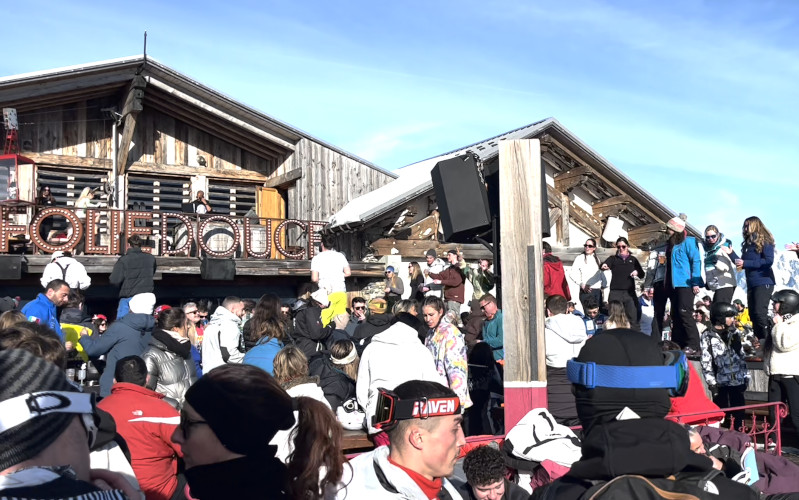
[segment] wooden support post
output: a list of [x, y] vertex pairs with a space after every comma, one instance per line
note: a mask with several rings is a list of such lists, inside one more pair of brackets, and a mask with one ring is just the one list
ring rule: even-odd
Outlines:
[[122, 175], [126, 172], [130, 146], [134, 134], [138, 116], [143, 108], [144, 89], [146, 86], [146, 80], [141, 76], [137, 74], [129, 84], [125, 102], [122, 108], [122, 115], [124, 118], [124, 122], [121, 140], [119, 145], [117, 161], [118, 175]]
[[547, 406], [544, 331], [542, 239], [540, 210], [542, 206], [540, 142], [536, 139], [500, 141], [499, 153], [501, 233], [501, 260], [503, 287], [502, 299], [505, 360], [505, 429], [510, 430], [529, 410]]
[[560, 208], [561, 216], [556, 226], [557, 242], [563, 247], [569, 247], [570, 241], [569, 235], [570, 217], [570, 200], [568, 195], [564, 193], [561, 193], [558, 199], [560, 204]]

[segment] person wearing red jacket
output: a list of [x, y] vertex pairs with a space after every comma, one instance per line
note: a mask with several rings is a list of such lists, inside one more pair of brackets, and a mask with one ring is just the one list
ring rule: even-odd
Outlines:
[[177, 471], [177, 458], [182, 455], [179, 445], [173, 443], [171, 437], [180, 422], [180, 416], [177, 410], [163, 400], [164, 396], [144, 387], [146, 382], [147, 370], [145, 362], [139, 356], [129, 356], [118, 361], [115, 370], [115, 383], [112, 388], [111, 394], [98, 403], [99, 408], [111, 414], [116, 422], [117, 431], [125, 440], [130, 450], [133, 469], [147, 500], [169, 500], [180, 486]]
[[568, 300], [572, 300], [562, 261], [556, 256], [552, 255], [552, 249], [549, 243], [543, 242], [542, 248], [543, 252], [544, 282], [544, 291], [545, 297], [556, 295], [562, 296]]
[[434, 284], [444, 285], [444, 299], [446, 303], [448, 311], [454, 312], [456, 325], [460, 320], [460, 309], [464, 302], [465, 290], [465, 276], [459, 266], [459, 255], [457, 250], [449, 250], [447, 254], [447, 260], [450, 265], [440, 273], [429, 272], [429, 277], [433, 279]]

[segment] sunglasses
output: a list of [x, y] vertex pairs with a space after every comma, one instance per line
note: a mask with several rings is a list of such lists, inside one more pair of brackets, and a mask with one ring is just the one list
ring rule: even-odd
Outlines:
[[188, 439], [191, 427], [199, 425], [208, 425], [207, 421], [201, 420], [191, 420], [185, 413], [181, 412], [180, 417], [180, 421], [179, 426], [184, 437]]
[[366, 308], [366, 306], [357, 306], [359, 307], [354, 307], [355, 310], [365, 310]]
[[192, 311], [188, 311], [184, 313], [186, 314], [198, 314], [198, 310], [194, 310]]
[[620, 249], [624, 249], [629, 248], [625, 245], [619, 245], [615, 248]]
[[716, 234], [710, 234], [705, 236], [705, 239], [710, 240], [716, 239], [719, 236]]
[[582, 246], [584, 246], [584, 248], [595, 248], [595, 245], [586, 244]]

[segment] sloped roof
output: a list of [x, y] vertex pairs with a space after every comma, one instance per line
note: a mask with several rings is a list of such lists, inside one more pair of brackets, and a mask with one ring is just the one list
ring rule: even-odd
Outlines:
[[434, 191], [430, 171], [439, 161], [469, 152], [475, 153], [484, 161], [492, 159], [499, 154], [498, 143], [503, 140], [524, 139], [539, 137], [546, 133], [553, 137], [566, 146], [576, 155], [626, 192], [646, 206], [665, 221], [677, 214], [663, 204], [647, 191], [561, 125], [557, 119], [550, 117], [496, 136], [402, 168], [396, 171], [400, 175], [397, 179], [373, 191], [351, 201], [330, 218], [330, 229], [353, 229], [398, 209], [416, 197]]
[[95, 96], [100, 90], [109, 91], [124, 88], [138, 72], [152, 83], [160, 85], [162, 91], [169, 86], [180, 91], [169, 94], [172, 99], [193, 99], [213, 106], [234, 118], [233, 126], [251, 127], [267, 132], [276, 143], [288, 150], [292, 150], [294, 144], [303, 137], [392, 177], [397, 175], [355, 155], [317, 138], [293, 126], [246, 105], [179, 72], [148, 56], [139, 55], [10, 76], [0, 77], [0, 102], [7, 106], [36, 106], [42, 103], [49, 105], [60, 103], [49, 96], [63, 94], [65, 99], [76, 100]]
[[390, 183], [350, 201], [330, 219], [330, 229], [352, 227], [366, 223], [391, 211], [428, 192], [433, 190], [431, 171], [438, 162], [448, 158], [458, 156], [470, 151], [478, 155], [483, 161], [498, 155], [498, 144], [500, 140], [528, 138], [542, 131], [555, 118], [548, 118], [479, 142], [401, 168], [395, 171], [400, 176]]

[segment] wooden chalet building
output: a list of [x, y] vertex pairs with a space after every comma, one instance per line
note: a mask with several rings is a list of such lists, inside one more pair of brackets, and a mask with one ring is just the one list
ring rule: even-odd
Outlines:
[[[549, 118], [396, 170], [397, 179], [350, 202], [331, 218], [327, 230], [352, 237], [352, 251], [362, 248], [383, 261], [396, 267], [400, 262], [417, 261], [424, 267], [424, 252], [430, 248], [437, 248], [440, 256], [450, 248], [461, 248], [467, 260], [492, 257], [489, 249], [479, 244], [456, 245], [443, 242], [439, 225], [438, 208], [430, 171], [440, 161], [469, 153], [478, 155], [487, 171], [499, 160], [499, 141], [516, 139], [540, 139], [542, 166], [545, 170], [547, 195], [552, 236], [546, 239], [568, 267], [581, 250], [586, 237], [595, 237], [599, 244], [599, 256], [610, 255], [616, 236], [626, 234], [633, 248], [646, 249], [665, 237], [665, 222], [676, 214], [569, 131], [554, 118]], [[601, 240], [603, 234], [613, 234], [612, 241]], [[694, 236], [700, 235], [690, 224], [687, 229]]]
[[[0, 78], [0, 107], [17, 110], [18, 131], [3, 130], [22, 163], [36, 163], [34, 168], [0, 169], [0, 209], [2, 213], [0, 252], [8, 265], [22, 252], [27, 265], [19, 276], [0, 273], [3, 294], [32, 297], [41, 289], [38, 280], [51, 251], [85, 245], [85, 255], [78, 257], [93, 278], [90, 296], [108, 296], [107, 276], [118, 256], [125, 251], [125, 235], [140, 233], [158, 259], [158, 297], [217, 296], [231, 293], [231, 283], [242, 296], [257, 296], [271, 288], [284, 296], [292, 296], [295, 283], [308, 279], [317, 229], [351, 200], [393, 181], [396, 175], [232, 99], [152, 59], [140, 56]], [[199, 277], [202, 255], [236, 260], [235, 282], [210, 282]], [[76, 216], [75, 203], [85, 187], [98, 189], [80, 236], [70, 222]], [[40, 187], [50, 186], [58, 209], [48, 209], [50, 225], [39, 222], [44, 206], [33, 206]], [[198, 191], [204, 191], [213, 211], [198, 217], [189, 205]], [[378, 276], [383, 268], [354, 261], [353, 276]]]

